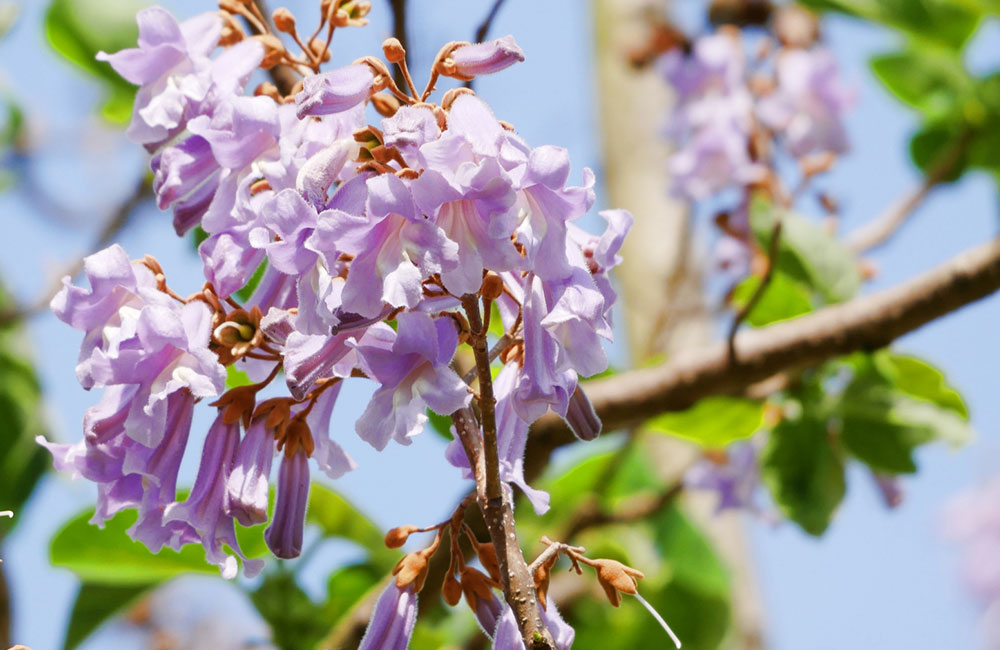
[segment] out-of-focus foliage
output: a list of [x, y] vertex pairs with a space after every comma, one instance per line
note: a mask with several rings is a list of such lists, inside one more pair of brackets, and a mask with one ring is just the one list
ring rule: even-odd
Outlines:
[[107, 97], [101, 109], [101, 114], [111, 122], [125, 123], [130, 116], [136, 88], [113, 71], [109, 65], [94, 58], [98, 51], [112, 52], [135, 46], [137, 31], [135, 13], [145, 5], [134, 0], [53, 0], [46, 13], [45, 30], [48, 41], [55, 50], [69, 61], [99, 80], [107, 93]]
[[647, 428], [692, 441], [709, 448], [723, 447], [733, 441], [748, 438], [760, 429], [763, 421], [764, 407], [762, 402], [747, 399], [719, 396], [702, 399], [693, 407], [680, 413], [667, 413], [652, 419], [646, 424]]
[[945, 181], [954, 181], [970, 168], [985, 169], [1000, 178], [1000, 68], [981, 76], [972, 75], [965, 64], [967, 47], [986, 18], [991, 15], [1000, 15], [1000, 4], [990, 0], [802, 0], [802, 4], [816, 9], [840, 12], [884, 24], [899, 31], [903, 38], [901, 49], [873, 57], [871, 64], [873, 72], [896, 98], [916, 111], [919, 117], [919, 126], [910, 143], [910, 153], [915, 164], [926, 173]]
[[[20, 326], [14, 324], [0, 328], [0, 510], [11, 510], [16, 514], [14, 519], [0, 518], [0, 538], [15, 524], [23, 506], [50, 462], [48, 454], [34, 442], [35, 436], [44, 434], [44, 419], [41, 412], [41, 388], [33, 367], [22, 355], [27, 346]], [[0, 313], [10, 310], [14, 305], [0, 286]]]

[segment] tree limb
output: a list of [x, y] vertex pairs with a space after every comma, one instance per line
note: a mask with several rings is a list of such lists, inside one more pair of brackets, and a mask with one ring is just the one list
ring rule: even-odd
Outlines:
[[[820, 309], [814, 313], [763, 328], [739, 333], [734, 341], [740, 353], [731, 364], [725, 340], [678, 355], [660, 366], [633, 370], [583, 384], [607, 431], [633, 426], [659, 413], [686, 409], [704, 396], [724, 394], [742, 394], [748, 387], [789, 369], [812, 365], [856, 351], [878, 349], [929, 322], [1000, 290], [1000, 239], [969, 249], [935, 268], [893, 288]], [[553, 449], [576, 440], [563, 421], [551, 414], [534, 423], [526, 456], [525, 473], [529, 480], [544, 468]]]

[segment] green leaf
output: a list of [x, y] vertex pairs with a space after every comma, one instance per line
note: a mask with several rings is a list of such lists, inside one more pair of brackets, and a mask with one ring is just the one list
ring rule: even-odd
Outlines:
[[963, 444], [973, 437], [967, 421], [968, 415], [960, 396], [943, 382], [943, 376], [933, 368], [913, 358], [892, 355], [883, 351], [869, 357], [858, 358], [855, 362], [855, 374], [842, 396], [836, 412], [842, 420], [841, 438], [846, 450], [877, 471], [892, 473], [914, 473], [917, 468], [912, 454], [916, 447], [934, 440], [942, 440], [955, 445]]
[[[911, 138], [909, 145], [911, 159], [918, 168], [927, 173], [949, 157], [960, 141], [966, 137], [964, 124], [953, 120], [932, 123], [924, 126]], [[968, 166], [968, 152], [962, 152], [946, 174], [941, 179], [945, 182], [951, 182], [960, 178]]]
[[398, 553], [385, 548], [383, 533], [370, 519], [341, 496], [329, 488], [319, 483], [312, 483], [307, 512], [307, 521], [319, 526], [325, 536], [347, 539], [355, 542], [370, 552], [372, 561], [381, 569], [391, 568], [398, 558]]
[[[35, 442], [35, 437], [45, 434], [41, 409], [41, 388], [33, 367], [20, 355], [29, 345], [20, 326], [0, 327], [0, 510], [14, 511], [14, 519], [0, 518], [0, 536], [17, 524], [22, 507], [29, 497], [43, 474], [51, 466], [51, 458], [48, 452]], [[0, 286], [0, 309], [8, 309], [11, 301]]]
[[267, 268], [267, 260], [265, 259], [258, 265], [247, 284], [236, 292], [236, 296], [241, 302], [245, 302], [249, 299], [260, 282]]
[[875, 74], [898, 99], [931, 117], [941, 116], [953, 111], [957, 101], [973, 87], [959, 57], [928, 48], [921, 48], [877, 56], [870, 61]]
[[791, 277], [807, 284], [828, 302], [840, 302], [853, 296], [860, 289], [861, 277], [854, 255], [843, 243], [816, 223], [796, 214], [779, 208], [759, 195], [752, 201], [750, 209], [750, 224], [756, 238], [763, 248], [767, 250], [777, 218], [783, 221], [776, 268]]
[[886, 352], [879, 356], [879, 367], [890, 376], [897, 388], [913, 397], [927, 401], [942, 408], [953, 411], [967, 421], [969, 416], [968, 409], [961, 395], [947, 383], [942, 372], [928, 363], [914, 357]]
[[[746, 319], [749, 324], [755, 327], [762, 327], [773, 323], [791, 319], [813, 311], [812, 303], [808, 291], [798, 282], [781, 272], [774, 272], [769, 283]], [[749, 276], [738, 285], [732, 294], [732, 304], [740, 309], [748, 303], [760, 284], [761, 278], [757, 276]]]
[[825, 531], [846, 490], [843, 461], [832, 443], [825, 421], [806, 414], [799, 418], [783, 420], [774, 428], [762, 453], [761, 464], [762, 481], [768, 486], [777, 505], [788, 518], [796, 522], [808, 533], [818, 536]]
[[107, 63], [98, 61], [94, 58], [98, 51], [112, 52], [136, 46], [138, 32], [134, 16], [145, 4], [132, 0], [53, 0], [45, 14], [45, 31], [47, 39], [53, 48], [66, 59], [86, 72], [102, 81], [108, 92], [108, 99], [101, 112], [105, 117], [117, 122], [123, 122], [128, 119], [136, 88], [120, 77]]
[[254, 606], [271, 628], [274, 643], [282, 650], [302, 650], [315, 647], [329, 627], [324, 618], [323, 607], [312, 601], [309, 597], [295, 581], [293, 572], [279, 571], [267, 575], [259, 587], [249, 594]]
[[103, 530], [88, 523], [93, 514], [92, 510], [73, 517], [55, 536], [50, 543], [50, 563], [70, 569], [86, 582], [105, 585], [146, 585], [185, 573], [219, 574], [217, 567], [206, 562], [204, 551], [200, 546], [188, 545], [179, 552], [166, 548], [154, 555], [141, 543], [132, 541], [125, 532], [138, 519], [135, 510], [121, 512], [107, 522]]
[[840, 12], [895, 28], [914, 39], [958, 50], [967, 42], [978, 26], [984, 9], [978, 0], [799, 0], [802, 5], [818, 10]]
[[63, 650], [73, 650], [107, 621], [154, 587], [155, 583], [131, 585], [109, 585], [84, 582], [80, 587], [74, 601], [63, 645]]
[[227, 390], [238, 387], [249, 385], [253, 383], [245, 371], [239, 370], [235, 365], [226, 366], [226, 386]]
[[761, 428], [764, 414], [764, 404], [753, 400], [723, 396], [715, 396], [702, 399], [688, 410], [674, 413], [665, 413], [647, 422], [647, 427], [652, 430], [695, 442], [705, 447], [716, 448], [723, 447], [736, 440], [748, 438]]
[[442, 438], [450, 442], [453, 438], [451, 432], [452, 420], [449, 416], [440, 415], [428, 408], [426, 412], [431, 429]]
[[380, 586], [380, 582], [385, 578], [385, 571], [368, 562], [339, 567], [328, 579], [327, 600], [324, 606], [324, 621], [327, 628], [332, 628], [357, 606], [370, 591]]

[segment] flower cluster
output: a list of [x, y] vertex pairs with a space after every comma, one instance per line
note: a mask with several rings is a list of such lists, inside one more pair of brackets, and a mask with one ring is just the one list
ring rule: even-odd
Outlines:
[[[85, 416], [83, 441], [70, 445], [46, 443], [60, 467], [99, 484], [98, 525], [124, 508], [138, 509], [139, 518], [129, 533], [154, 550], [199, 542], [227, 578], [236, 575], [239, 550], [234, 527], [269, 523], [264, 536], [273, 555], [287, 559], [300, 554], [312, 459], [332, 479], [354, 468], [354, 462], [330, 436], [330, 418], [344, 380], [375, 381], [375, 394], [354, 426], [358, 435], [380, 451], [391, 441], [406, 445], [425, 427], [428, 409], [445, 416], [467, 408], [475, 397], [476, 380], [463, 378], [463, 344], [485, 344], [486, 332], [501, 329], [492, 351], [501, 366], [496, 381], [497, 433], [504, 485], [517, 484], [542, 511], [549, 496], [524, 484], [523, 457], [529, 424], [550, 411], [564, 417], [582, 439], [596, 438], [601, 426], [577, 380], [606, 368], [601, 339], [611, 339], [611, 309], [616, 297], [608, 277], [632, 218], [623, 211], [602, 212], [608, 228], [594, 237], [573, 224], [594, 205], [593, 174], [584, 169], [582, 185], [571, 185], [569, 156], [557, 146], [530, 147], [471, 90], [449, 90], [437, 105], [428, 99], [441, 75], [463, 80], [499, 71], [524, 59], [511, 36], [482, 44], [450, 43], [438, 55], [425, 91], [416, 92], [399, 41], [385, 41], [385, 59], [400, 66], [410, 92], [399, 89], [382, 60], [369, 56], [336, 70], [320, 72], [329, 45], [315, 39], [292, 55], [274, 32], [245, 36], [232, 11], [265, 30], [267, 22], [250, 3], [227, 3], [223, 10], [179, 23], [158, 6], [138, 13], [139, 47], [98, 56], [139, 88], [128, 135], [152, 152], [153, 187], [159, 207], [172, 210], [178, 235], [198, 226], [207, 236], [199, 247], [206, 283], [186, 298], [169, 287], [163, 270], [151, 256], [133, 262], [117, 244], [86, 259], [87, 289], [69, 281], [51, 304], [58, 317], [85, 334], [76, 373], [84, 388], [105, 391]], [[419, 585], [409, 581], [379, 601], [374, 618], [392, 616], [365, 647], [387, 647], [385, 639], [409, 635]], [[179, 500], [176, 483], [196, 404], [204, 399], [217, 411], [201, 451], [198, 475], [187, 499]], [[369, 3], [324, 0], [322, 29], [363, 24]], [[250, 91], [245, 87], [253, 71], [283, 63], [307, 75], [284, 91], [267, 81]], [[276, 27], [301, 45], [292, 16], [282, 8], [273, 16]], [[235, 365], [256, 383], [227, 387], [227, 367]], [[281, 375], [288, 393], [262, 400], [257, 395]], [[505, 618], [488, 587], [480, 593], [493, 620]], [[235, 296], [253, 277], [256, 286], [245, 304]], [[270, 513], [268, 497], [277, 458], [276, 498]], [[377, 127], [366, 122], [368, 104], [383, 116]], [[458, 447], [448, 457], [462, 467], [471, 464]], [[243, 560], [246, 574], [260, 570], [261, 561]]]
[[[688, 48], [676, 47], [664, 53], [657, 62], [662, 75], [676, 95], [665, 134], [676, 147], [668, 161], [673, 193], [690, 201], [702, 201], [721, 194], [736, 192], [732, 206], [719, 212], [715, 221], [723, 233], [714, 250], [717, 266], [728, 278], [741, 279], [750, 268], [752, 244], [746, 217], [750, 193], [762, 190], [782, 204], [791, 204], [813, 176], [829, 169], [837, 157], [849, 149], [843, 118], [854, 101], [854, 92], [841, 81], [833, 54], [817, 43], [818, 29], [814, 17], [796, 6], [776, 8], [772, 26], [773, 34], [757, 41], [753, 57], [747, 36], [731, 25], [695, 40]], [[800, 177], [789, 191], [784, 180], [791, 166], [786, 161], [796, 162]], [[831, 199], [821, 194], [821, 203], [832, 206]]]
[[943, 523], [947, 536], [962, 546], [962, 574], [969, 590], [984, 606], [985, 612], [982, 623], [987, 645], [993, 647], [1000, 642], [1000, 478], [994, 477], [989, 481], [954, 498], [947, 506]]

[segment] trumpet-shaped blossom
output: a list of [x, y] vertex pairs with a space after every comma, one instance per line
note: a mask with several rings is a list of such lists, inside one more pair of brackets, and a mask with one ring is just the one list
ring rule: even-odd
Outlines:
[[399, 587], [394, 579], [383, 591], [376, 602], [369, 624], [358, 650], [405, 650], [408, 646], [416, 622], [417, 606], [417, 597], [414, 586]]

